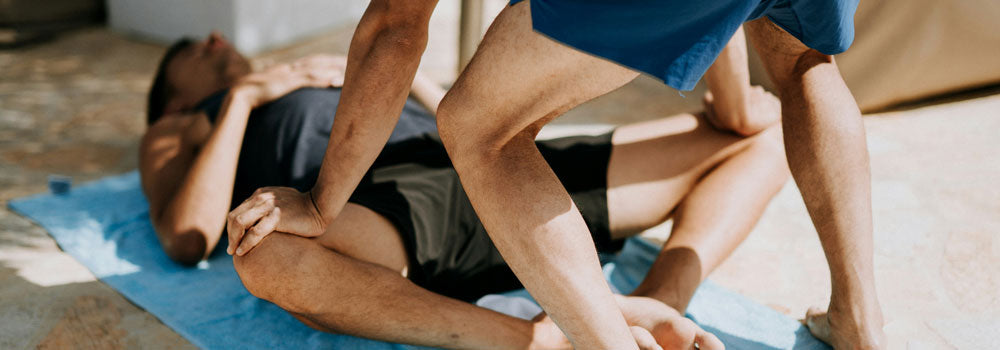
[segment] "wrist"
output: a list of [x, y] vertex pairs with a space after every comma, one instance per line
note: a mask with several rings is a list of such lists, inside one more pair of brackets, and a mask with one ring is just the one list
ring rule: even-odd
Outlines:
[[229, 90], [229, 98], [233, 101], [230, 103], [240, 103], [252, 108], [258, 107], [259, 103], [259, 98], [255, 88], [240, 84], [238, 84]]
[[329, 223], [332, 222], [332, 218], [328, 220], [323, 214], [323, 212], [316, 198], [317, 197], [313, 190], [305, 192], [311, 204], [313, 212], [313, 217], [315, 218], [317, 226], [321, 232], [325, 232], [326, 229]]

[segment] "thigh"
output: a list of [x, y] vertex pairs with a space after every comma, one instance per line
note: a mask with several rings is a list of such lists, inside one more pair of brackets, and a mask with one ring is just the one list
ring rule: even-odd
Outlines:
[[794, 77], [796, 70], [800, 71], [812, 64], [815, 59], [801, 59], [807, 55], [813, 57], [832, 60], [832, 58], [808, 47], [792, 35], [765, 17], [745, 23], [745, 29], [746, 33], [772, 79], [779, 87]]
[[665, 221], [674, 209], [703, 175], [728, 157], [747, 146], [752, 139], [761, 135], [745, 138], [715, 130], [702, 117], [686, 114], [619, 127], [615, 132], [612, 139], [613, 146], [608, 168], [608, 202], [609, 224], [614, 239], [619, 239], [642, 231]]
[[361, 205], [348, 203], [323, 235], [315, 238], [317, 242], [327, 248], [349, 257], [382, 266], [405, 275], [409, 267], [408, 253], [398, 230], [387, 218]]
[[567, 47], [537, 33], [532, 30], [529, 4], [525, 1], [504, 9], [491, 26], [471, 61], [442, 102], [439, 112], [439, 125], [445, 134], [445, 124], [453, 124], [451, 130], [460, 135], [483, 135], [491, 141], [503, 143], [525, 130], [537, 131], [542, 125], [571, 108], [587, 100], [604, 94], [634, 79], [638, 73], [606, 60]]

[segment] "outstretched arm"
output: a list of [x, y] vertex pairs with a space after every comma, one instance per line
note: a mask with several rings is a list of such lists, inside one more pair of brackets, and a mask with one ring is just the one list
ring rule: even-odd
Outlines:
[[717, 129], [731, 131], [743, 136], [748, 136], [756, 134], [777, 122], [780, 118], [780, 114], [771, 113], [770, 106], [753, 102], [768, 98], [768, 93], [758, 86], [750, 87], [746, 40], [743, 28], [740, 27], [706, 73], [705, 77], [709, 90], [705, 95], [706, 119]]
[[304, 193], [276, 188], [262, 188], [229, 214], [227, 224], [230, 240], [229, 254], [244, 255], [274, 230], [306, 237], [319, 236], [339, 213], [349, 197], [388, 139], [398, 119], [410, 90], [427, 38], [427, 24], [437, 0], [372, 0], [358, 26], [349, 50], [344, 83], [330, 137], [317, 180], [311, 191]]
[[[436, 0], [372, 0], [357, 28], [350, 47], [344, 87], [327, 149], [317, 181], [311, 192], [313, 204], [324, 226], [337, 216], [365, 172], [370, 166], [389, 137], [403, 107], [427, 40], [427, 28]], [[324, 227], [316, 227], [317, 233]]]

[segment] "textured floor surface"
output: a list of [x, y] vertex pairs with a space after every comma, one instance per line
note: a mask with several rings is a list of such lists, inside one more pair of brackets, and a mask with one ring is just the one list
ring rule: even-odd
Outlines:
[[[69, 175], [78, 183], [136, 168], [137, 144], [144, 127], [145, 93], [163, 47], [122, 38], [100, 27], [73, 32], [53, 42], [12, 51], [0, 51], [0, 348], [191, 348], [183, 338], [97, 280], [89, 272], [60, 250], [41, 228], [6, 210], [6, 200], [46, 190], [47, 174]], [[1000, 185], [1000, 89], [933, 101], [865, 118], [871, 151], [875, 224], [875, 271], [892, 349], [988, 349], [1000, 346]], [[794, 184], [790, 181], [772, 204], [750, 238], [711, 276], [713, 280], [793, 317], [800, 317], [810, 305], [822, 306], [828, 302], [830, 282], [819, 243]], [[641, 79], [605, 97], [591, 102], [557, 121], [564, 129], [587, 129], [579, 124], [620, 124], [698, 108], [699, 89], [683, 97], [649, 79]], [[340, 30], [254, 59], [260, 65], [316, 52], [345, 52], [351, 30]], [[449, 41], [433, 38], [422, 66], [443, 84], [454, 77], [454, 52]], [[653, 229], [649, 236], [664, 237], [667, 228]]]

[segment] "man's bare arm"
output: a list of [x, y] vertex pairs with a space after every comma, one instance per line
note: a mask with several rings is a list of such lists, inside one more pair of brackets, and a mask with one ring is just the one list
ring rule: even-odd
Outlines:
[[[143, 137], [140, 153], [140, 166], [144, 191], [149, 199], [151, 220], [164, 251], [175, 261], [191, 265], [202, 259], [211, 251], [221, 236], [225, 215], [230, 206], [237, 161], [250, 109], [244, 98], [230, 94], [224, 103], [217, 127], [212, 130], [199, 153], [191, 139], [199, 136], [193, 135], [190, 123], [205, 123], [192, 117], [165, 117], [174, 119], [161, 121]], [[164, 127], [173, 127], [162, 123], [185, 124], [174, 126], [183, 129], [174, 135], [164, 134]]]
[[342, 209], [348, 198], [389, 137], [403, 107], [427, 40], [427, 24], [437, 0], [372, 0], [357, 28], [350, 47], [344, 86], [328, 146], [316, 184], [311, 192], [314, 203], [324, 225], [332, 221]]
[[214, 247], [220, 238], [232, 195], [238, 158], [250, 112], [256, 106], [270, 101], [301, 87], [323, 87], [338, 84], [332, 81], [343, 74], [342, 60], [334, 57], [309, 57], [296, 62], [294, 69], [291, 65], [278, 65], [246, 77], [233, 87], [225, 98], [215, 125], [209, 125], [205, 117], [168, 117], [151, 127], [143, 139], [140, 154], [143, 188], [150, 202], [151, 217], [164, 249], [171, 258], [179, 262], [193, 263], [205, 257]]
[[780, 120], [780, 113], [773, 113], [775, 108], [781, 108], [771, 104], [753, 103], [766, 97], [767, 93], [760, 87], [751, 87], [750, 83], [746, 39], [743, 28], [739, 28], [704, 76], [710, 92], [705, 95], [706, 117], [712, 125], [719, 129], [731, 131], [743, 136], [754, 135]]

